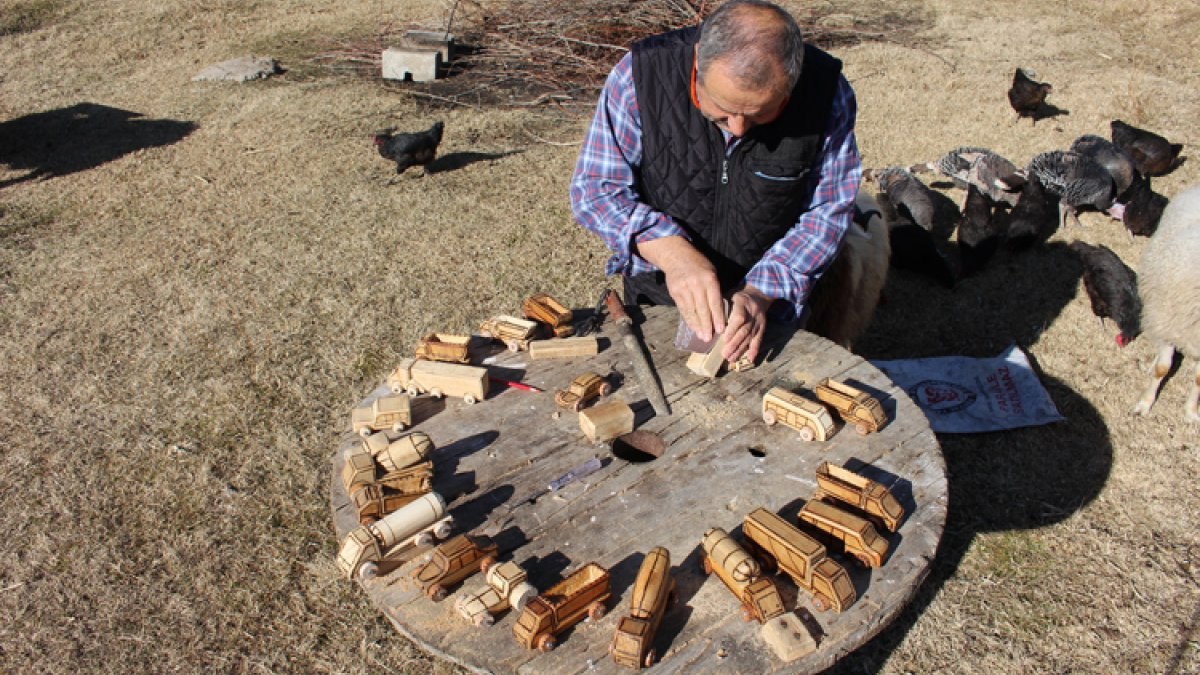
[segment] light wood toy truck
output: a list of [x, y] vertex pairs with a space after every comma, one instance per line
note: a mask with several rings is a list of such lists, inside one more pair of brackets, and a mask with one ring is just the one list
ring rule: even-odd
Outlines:
[[825, 442], [833, 432], [835, 427], [831, 414], [825, 406], [781, 387], [774, 387], [764, 394], [762, 401], [762, 418], [768, 426], [781, 423], [798, 431], [802, 440], [806, 442], [816, 440]]
[[821, 501], [813, 499], [806, 502], [797, 515], [801, 524], [807, 524], [826, 534], [826, 539], [840, 542], [845, 553], [858, 561], [863, 567], [876, 568], [881, 567], [889, 546], [888, 541], [879, 535], [870, 522], [853, 514]]
[[597, 621], [606, 614], [605, 602], [610, 596], [610, 578], [608, 570], [593, 562], [587, 564], [527, 603], [513, 628], [513, 635], [521, 646], [546, 652], [553, 650], [557, 644], [556, 635], [585, 618]]
[[833, 408], [846, 423], [853, 426], [859, 434], [864, 435], [878, 431], [886, 422], [886, 415], [879, 401], [862, 391], [841, 382], [825, 377], [815, 385], [813, 391], [819, 401]]
[[500, 315], [486, 320], [481, 325], [479, 331], [481, 336], [503, 342], [509, 350], [515, 352], [527, 349], [529, 342], [537, 336], [538, 324], [535, 322], [507, 315]]
[[657, 653], [653, 646], [655, 635], [675, 593], [675, 583], [670, 574], [670, 554], [664, 547], [656, 547], [648, 553], [641, 566], [632, 591], [629, 616], [620, 618], [608, 651], [618, 665], [636, 669], [653, 666], [657, 659]]
[[387, 383], [394, 393], [406, 392], [413, 397], [426, 392], [435, 398], [446, 396], [462, 397], [463, 401], [469, 405], [484, 399], [487, 393], [488, 381], [487, 369], [482, 367], [405, 358], [401, 360], [400, 365], [387, 377]]
[[432, 492], [423, 496], [372, 524], [360, 526], [348, 534], [341, 544], [336, 562], [340, 571], [349, 579], [367, 580], [411, 558], [418, 548], [431, 546], [436, 539], [445, 539], [452, 531], [453, 519], [446, 514], [445, 502], [438, 493]]
[[407, 396], [393, 394], [378, 397], [369, 405], [352, 409], [351, 423], [353, 431], [364, 438], [376, 432], [384, 430], [390, 430], [394, 432], [400, 432], [412, 423], [410, 401]]
[[721, 528], [711, 528], [704, 534], [701, 544], [704, 555], [701, 564], [706, 575], [715, 573], [740, 603], [742, 618], [747, 621], [755, 620], [762, 624], [785, 612], [782, 599], [774, 582], [761, 574], [761, 569], [756, 560]]
[[525, 319], [532, 320], [544, 325], [552, 336], [558, 338], [565, 338], [574, 334], [573, 322], [573, 312], [553, 297], [544, 293], [539, 293], [526, 298], [522, 304], [522, 312]]
[[492, 626], [495, 615], [511, 607], [518, 612], [523, 611], [528, 601], [537, 595], [536, 589], [527, 582], [527, 576], [523, 568], [512, 561], [496, 564], [485, 573], [486, 584], [461, 593], [455, 603], [456, 610], [476, 626]]
[[820, 612], [831, 608], [840, 613], [856, 601], [856, 592], [845, 568], [828, 556], [824, 545], [801, 531], [776, 514], [760, 507], [746, 516], [743, 523], [743, 531], [749, 551], [759, 561], [766, 572], [778, 570], [787, 574], [800, 588], [809, 592], [813, 599], [813, 606]]
[[421, 586], [425, 595], [437, 603], [446, 597], [449, 587], [480, 571], [486, 573], [496, 561], [498, 547], [489, 537], [461, 534], [446, 541], [435, 548], [427, 562], [413, 571], [413, 577]]
[[415, 350], [415, 357], [419, 359], [466, 364], [469, 363], [469, 347], [470, 337], [438, 333], [434, 332], [427, 335], [420, 339]]
[[846, 505], [853, 511], [864, 516], [874, 524], [891, 532], [895, 532], [904, 516], [904, 509], [892, 494], [883, 485], [849, 470], [824, 461], [816, 469], [817, 490], [812, 497], [827, 502], [836, 502]]

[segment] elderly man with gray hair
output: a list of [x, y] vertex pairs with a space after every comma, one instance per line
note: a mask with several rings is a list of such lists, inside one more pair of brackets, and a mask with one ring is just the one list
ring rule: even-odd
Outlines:
[[[856, 101], [838, 60], [804, 41], [795, 20], [780, 7], [762, 0], [729, 0], [700, 25], [639, 40], [608, 76], [577, 164], [569, 192], [576, 221], [599, 236], [613, 253], [605, 272], [624, 276], [626, 299], [642, 304], [672, 304], [702, 340], [723, 334], [725, 359], [757, 358], [767, 320], [802, 321], [813, 285], [837, 255], [852, 219], [862, 171], [854, 135]], [[728, 321], [723, 302], [729, 300]]]

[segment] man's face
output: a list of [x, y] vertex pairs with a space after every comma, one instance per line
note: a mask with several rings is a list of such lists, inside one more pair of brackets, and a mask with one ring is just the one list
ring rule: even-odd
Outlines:
[[720, 128], [736, 137], [742, 137], [753, 127], [770, 123], [780, 116], [788, 101], [788, 95], [781, 93], [782, 87], [770, 87], [764, 90], [749, 90], [738, 85], [721, 63], [717, 62], [710, 65], [702, 82], [698, 77], [695, 83], [695, 102], [701, 113]]

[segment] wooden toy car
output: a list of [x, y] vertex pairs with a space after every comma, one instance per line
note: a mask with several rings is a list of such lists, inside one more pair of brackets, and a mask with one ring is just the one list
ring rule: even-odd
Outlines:
[[778, 422], [795, 429], [799, 432], [801, 439], [807, 442], [814, 440], [825, 441], [833, 433], [834, 423], [829, 411], [823, 405], [780, 387], [771, 388], [762, 398], [762, 416], [765, 423], [770, 426]]
[[536, 337], [538, 326], [536, 322], [507, 315], [500, 315], [482, 322], [479, 331], [483, 337], [503, 341], [510, 351], [516, 352], [527, 348], [529, 341]]
[[704, 552], [701, 564], [706, 575], [715, 573], [740, 602], [743, 620], [754, 620], [763, 623], [784, 613], [784, 605], [777, 588], [770, 578], [760, 575], [760, 568], [753, 558], [721, 528], [711, 528], [703, 536], [701, 545]]
[[593, 399], [608, 395], [612, 390], [612, 386], [607, 379], [593, 372], [587, 372], [574, 379], [566, 390], [558, 390], [555, 395], [555, 402], [560, 407], [578, 412]]
[[572, 324], [573, 318], [573, 312], [550, 295], [543, 293], [539, 293], [526, 298], [522, 304], [522, 312], [524, 317], [547, 326], [554, 337], [563, 338], [571, 335], [575, 332]]
[[648, 553], [641, 566], [633, 588], [630, 606], [630, 615], [620, 619], [609, 648], [610, 653], [617, 664], [635, 669], [652, 666], [657, 659], [657, 653], [653, 646], [655, 636], [675, 590], [675, 583], [670, 574], [670, 554], [664, 547], [656, 547]]
[[461, 396], [466, 404], [472, 404], [485, 398], [488, 385], [487, 369], [483, 367], [406, 358], [401, 360], [400, 365], [387, 377], [387, 383], [394, 393], [406, 392], [413, 397], [426, 392], [436, 398], [444, 396]]
[[824, 545], [798, 529], [776, 514], [760, 507], [746, 516], [743, 523], [743, 532], [749, 550], [767, 571], [782, 570], [798, 585], [812, 595], [814, 607], [821, 612], [831, 608], [840, 613], [855, 601], [856, 593], [853, 584], [844, 568], [828, 556]]
[[877, 431], [886, 421], [886, 416], [879, 401], [865, 392], [830, 378], [824, 378], [815, 385], [813, 392], [821, 402], [833, 408], [848, 425], [853, 425], [858, 433], [864, 435]]
[[352, 428], [354, 432], [366, 437], [378, 431], [389, 429], [395, 432], [401, 431], [412, 423], [410, 403], [408, 397], [399, 395], [385, 395], [375, 399], [370, 405], [352, 409]]
[[427, 335], [420, 339], [415, 350], [415, 358], [443, 362], [469, 363], [469, 347], [470, 337], [438, 333], [434, 332]]
[[865, 567], [877, 568], [881, 566], [888, 550], [888, 541], [880, 536], [870, 522], [853, 514], [821, 501], [813, 499], [806, 502], [799, 512], [798, 517], [801, 523], [806, 523], [826, 534], [828, 540], [840, 542], [845, 553], [853, 557]]
[[850, 507], [852, 511], [858, 512], [876, 525], [894, 533], [904, 516], [904, 509], [892, 494], [883, 485], [854, 472], [824, 461], [816, 469], [817, 489], [813, 497], [827, 502], [834, 500]]
[[522, 611], [530, 599], [537, 596], [537, 591], [528, 583], [525, 571], [518, 565], [510, 561], [494, 565], [486, 572], [486, 583], [480, 587], [464, 592], [456, 599], [455, 608], [459, 613], [477, 626], [489, 626], [493, 624], [495, 615], [511, 607], [517, 611]]
[[606, 612], [605, 602], [610, 596], [610, 576], [606, 569], [593, 562], [587, 564], [527, 603], [513, 628], [513, 634], [519, 644], [527, 648], [535, 648], [543, 652], [553, 650], [557, 643], [555, 636], [586, 617], [594, 621], [599, 620]]
[[486, 572], [496, 561], [498, 547], [491, 539], [483, 535], [477, 536], [461, 534], [443, 543], [434, 549], [428, 562], [413, 571], [413, 577], [422, 587], [424, 593], [434, 601], [441, 601], [447, 594], [447, 587], [452, 585], [479, 571]]
[[397, 565], [412, 556], [417, 548], [430, 546], [434, 540], [447, 538], [452, 530], [453, 519], [446, 515], [444, 499], [434, 491], [419, 498], [370, 525], [363, 525], [350, 532], [341, 544], [336, 562], [339, 569], [349, 580], [357, 576], [362, 580], [374, 577], [386, 566]]

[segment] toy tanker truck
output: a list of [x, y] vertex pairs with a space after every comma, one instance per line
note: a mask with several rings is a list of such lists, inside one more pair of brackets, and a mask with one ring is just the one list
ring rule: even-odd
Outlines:
[[743, 527], [748, 549], [767, 571], [780, 570], [792, 578], [799, 588], [806, 590], [812, 595], [814, 607], [820, 611], [831, 608], [840, 613], [856, 600], [856, 592], [847, 572], [842, 566], [828, 556], [824, 545], [798, 529], [776, 514], [760, 507], [745, 517]]
[[666, 612], [676, 585], [670, 574], [670, 553], [664, 547], [656, 547], [648, 553], [641, 566], [633, 588], [630, 606], [630, 615], [620, 619], [613, 637], [609, 650], [615, 662], [620, 665], [635, 669], [652, 666], [658, 658], [652, 644], [662, 619]]
[[748, 553], [721, 528], [711, 528], [704, 534], [701, 544], [704, 553], [702, 564], [705, 575], [715, 573], [740, 602], [743, 620], [756, 620], [763, 623], [784, 613], [785, 609], [777, 588], [770, 578], [761, 575], [761, 568], [752, 556]]
[[528, 602], [513, 628], [513, 633], [518, 643], [527, 648], [533, 648], [544, 652], [553, 650], [557, 643], [555, 636], [586, 617], [595, 621], [603, 617], [606, 611], [605, 602], [610, 596], [610, 577], [607, 570], [592, 561]]
[[453, 519], [446, 515], [446, 507], [443, 498], [435, 492], [430, 492], [371, 525], [363, 525], [350, 532], [342, 543], [336, 560], [339, 569], [347, 578], [352, 579], [357, 575], [360, 580], [372, 578], [387, 567], [393, 567], [412, 557], [417, 548], [431, 546], [435, 539], [446, 539], [452, 530]]

